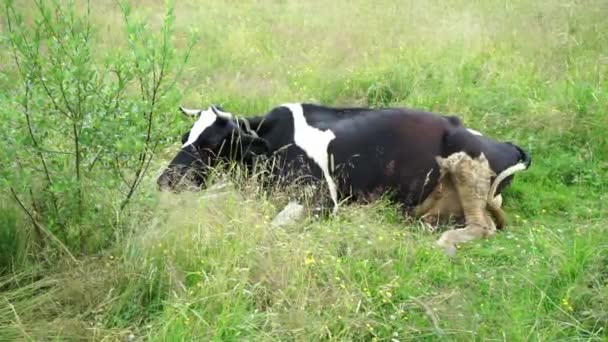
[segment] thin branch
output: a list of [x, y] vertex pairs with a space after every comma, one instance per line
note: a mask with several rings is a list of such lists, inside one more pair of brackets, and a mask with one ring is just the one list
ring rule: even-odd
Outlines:
[[[141, 97], [144, 102], [148, 97], [149, 97], [145, 88], [145, 83], [143, 78], [138, 71], [138, 75], [137, 77], [139, 81], [140, 85]], [[137, 62], [136, 63], [136, 68], [139, 69], [139, 66]]]
[[150, 151], [149, 159], [148, 157], [146, 162], [144, 159], [144, 163], [140, 165], [136, 171], [135, 177], [124, 200], [123, 201], [120, 206], [120, 209], [123, 210], [126, 206], [130, 200], [135, 191], [140, 184], [144, 176], [148, 170], [155, 151], [158, 145], [158, 141]]
[[156, 73], [157, 75], [156, 68], [156, 49], [152, 49], [151, 55], [152, 55], [151, 59], [152, 71], [152, 80], [153, 84], [152, 97], [152, 108], [154, 103], [154, 98], [156, 94]]
[[29, 186], [28, 190], [30, 195], [32, 206], [32, 210], [33, 208], [34, 213], [39, 213], [41, 212], [36, 204], [36, 201], [33, 192], [32, 186]]
[[[152, 95], [150, 107], [148, 114], [147, 130], [144, 148], [140, 154], [139, 159], [139, 164], [136, 170], [134, 179], [129, 188], [127, 195], [120, 206], [121, 210], [126, 206], [148, 170], [158, 143], [157, 141], [152, 148], [150, 148], [151, 136], [153, 124], [153, 117], [157, 99], [158, 99], [159, 91], [161, 85], [166, 71], [166, 57], [167, 53], [166, 48], [166, 38], [163, 47], [165, 50], [163, 54], [158, 80], [154, 74], [153, 78]], [[142, 78], [139, 78], [140, 82], [140, 87], [143, 93], [144, 86]], [[152, 67], [155, 74], [155, 66]], [[153, 60], [153, 64], [156, 65], [155, 60]]]
[[23, 326], [23, 324], [14, 306], [5, 295], [4, 298], [7, 303], [11, 309], [15, 317], [15, 322], [18, 328], [25, 338], [26, 337], [30, 341], [31, 337], [26, 331]]
[[[30, 92], [30, 87], [29, 76], [22, 68], [17, 55], [17, 47], [13, 39], [11, 39], [12, 53], [15, 63], [20, 74], [24, 81], [24, 98], [21, 104], [24, 110], [23, 112], [25, 116], [29, 135], [36, 150], [41, 163], [43, 166], [44, 173], [47, 181], [47, 185], [44, 190], [47, 191], [51, 194], [52, 204], [58, 218], [59, 213], [56, 196], [54, 192], [49, 190], [53, 183], [51, 176], [45, 157], [41, 151], [43, 150], [40, 146], [32, 128], [29, 104]], [[6, 13], [9, 30], [12, 34], [14, 32], [9, 11], [7, 7]], [[28, 45], [27, 39], [23, 41]], [[13, 16], [15, 14], [13, 8]]]
[[[33, 193], [33, 189], [31, 185], [30, 185], [28, 189], [30, 196], [32, 207], [34, 214], [39, 213], [41, 212], [37, 206], [35, 197]], [[24, 169], [23, 165], [18, 156], [16, 158], [16, 163], [18, 167], [20, 172], [22, 173]], [[41, 237], [40, 234], [37, 234], [40, 240]], [[41, 170], [35, 168], [36, 172]]]
[[19, 198], [14, 189], [10, 186], [10, 191], [12, 195], [15, 200], [30, 219], [32, 223], [36, 229], [37, 233], [41, 235], [42, 231], [49, 237], [56, 242], [67, 255], [75, 262], [77, 262], [76, 258], [72, 254], [66, 246], [53, 234], [49, 231], [40, 223], [36, 221], [31, 212], [27, 209], [23, 203]]
[[87, 173], [90, 173], [93, 169], [96, 163], [99, 159], [101, 155], [101, 153], [104, 149], [104, 147], [100, 147], [98, 151], [95, 155], [87, 170]]
[[444, 331], [440, 328], [439, 324], [439, 320], [437, 316], [437, 315], [432, 308], [431, 308], [425, 303], [418, 299], [414, 297], [410, 297], [411, 300], [421, 306], [424, 310], [427, 316], [431, 321], [436, 333], [441, 336], [442, 335], [444, 335]]
[[114, 158], [115, 160], [114, 167], [115, 171], [117, 174], [125, 184], [125, 185], [129, 186], [129, 183], [124, 176], [120, 168], [120, 164], [118, 158], [119, 157], [115, 154]]
[[[72, 55], [69, 53], [67, 48], [63, 45], [62, 38], [57, 34], [53, 28], [53, 24], [51, 23], [44, 10], [44, 6], [41, 0], [36, 0], [35, 2], [38, 9], [43, 19], [45, 28], [57, 42], [64, 52], [68, 57], [73, 64], [75, 64], [75, 61]], [[62, 9], [55, 3], [55, 9], [60, 11]], [[61, 13], [61, 17], [64, 17], [63, 13]]]
[[139, 186], [139, 185], [143, 179], [143, 177], [147, 172], [149, 169], [150, 164], [152, 159], [153, 159], [154, 153], [158, 145], [158, 143], [157, 141], [150, 151], [150, 155], [147, 161], [141, 176], [138, 182], [137, 186]]
[[99, 98], [104, 99], [104, 103], [103, 105], [106, 113], [113, 113], [115, 118], [119, 108], [120, 104], [120, 96], [125, 88], [127, 83], [123, 81], [122, 75], [119, 69], [113, 70], [108, 70], [113, 73], [117, 76], [118, 82], [118, 86], [115, 92], [108, 96], [106, 96], [98, 90], [103, 87], [104, 78], [99, 82], [100, 84], [92, 89]]
[[[35, 149], [39, 151], [37, 154], [41, 162], [47, 182], [47, 186], [52, 186], [53, 182], [51, 176], [46, 160], [41, 150], [40, 145], [33, 131], [31, 120], [31, 116], [29, 108], [29, 87], [28, 82], [26, 79], [25, 90], [25, 97], [22, 104], [24, 110], [23, 112], [25, 116], [29, 135], [31, 139]], [[53, 192], [51, 192], [53, 198], [53, 202], [56, 212], [58, 212], [57, 201]]]
[[[81, 92], [81, 85], [77, 83], [78, 108], [77, 112], [72, 103], [68, 99], [62, 80], [56, 79], [63, 102], [69, 114], [65, 113], [72, 120], [72, 136], [74, 147], [74, 165], [78, 189], [77, 188], [78, 206], [80, 211], [82, 207], [81, 170], [81, 156], [79, 127], [78, 126], [82, 116], [82, 111], [81, 104], [82, 100], [80, 92]], [[37, 1], [36, 4], [44, 20], [45, 28], [49, 30], [62, 49], [65, 55], [67, 55], [74, 66], [76, 63], [73, 57], [66, 47], [62, 43], [61, 39], [53, 29], [50, 20], [46, 14], [40, 1]], [[54, 59], [50, 59], [56, 68], [60, 67], [61, 63]], [[43, 81], [43, 77], [40, 77], [44, 87], [50, 98], [50, 92]], [[72, 20], [70, 30], [72, 35], [74, 35], [73, 28], [73, 15], [69, 17]], [[59, 108], [53, 98], [51, 98], [56, 108]], [[54, 8], [60, 11], [59, 7]]]
[[73, 152], [65, 151], [61, 151], [51, 150], [34, 146], [34, 148], [33, 150], [37, 152], [41, 152], [50, 154], [54, 154], [69, 155], [73, 154]]
[[[55, 100], [55, 96], [51, 92], [47, 85], [45, 80], [42, 74], [42, 67], [38, 60], [37, 56], [31, 54], [30, 58], [34, 61], [35, 65], [39, 70], [38, 78], [42, 85], [47, 95], [50, 99], [56, 109], [67, 117], [71, 119], [70, 113], [75, 113], [70, 107], [69, 103], [67, 100], [63, 87], [62, 82], [58, 81], [59, 87], [63, 98], [66, 105], [67, 111], [59, 106]], [[62, 44], [62, 40], [53, 29], [52, 25], [49, 20], [44, 11], [42, 3], [38, 0], [37, 0], [36, 5], [41, 14], [44, 19], [44, 29], [49, 31], [58, 43], [64, 52], [69, 58], [74, 65], [75, 63], [74, 58], [68, 51], [66, 47]], [[22, 37], [27, 44], [27, 41], [24, 34], [22, 32]], [[61, 64], [55, 60], [54, 65], [59, 65]]]
[[164, 38], [165, 42], [163, 44], [163, 50], [166, 50], [163, 52], [162, 59], [160, 68], [158, 80], [154, 75], [153, 80], [154, 84], [151, 102], [151, 107], [149, 112], [148, 121], [147, 133], [146, 140], [146, 145], [148, 144], [151, 138], [151, 132], [153, 121], [152, 120], [158, 94], [159, 96], [159, 90], [164, 78], [166, 70], [166, 56], [167, 58], [166, 44], [168, 44]]
[[19, 198], [15, 191], [12, 187], [10, 187], [10, 191], [12, 195], [15, 200], [30, 219], [35, 229], [36, 235], [41, 243], [44, 244], [43, 236], [42, 232], [42, 228], [35, 219], [32, 213], [27, 209], [23, 203]]
[[[55, 101], [55, 97], [52, 93], [47, 85], [45, 80], [41, 72], [38, 78], [38, 79], [42, 85], [45, 92], [48, 97], [56, 110], [67, 117], [67, 118], [71, 120], [72, 119], [69, 112], [64, 109], [64, 108], [60, 107], [58, 103]], [[36, 66], [40, 69], [42, 69], [40, 65]]]
[[[157, 71], [157, 49], [152, 50], [152, 84], [148, 87], [136, 60], [136, 66], [138, 70], [137, 78], [139, 82], [142, 99], [150, 99], [150, 107], [147, 116], [147, 126], [145, 142], [143, 149], [139, 155], [139, 164], [136, 168], [135, 172], [135, 176], [129, 187], [128, 193], [120, 206], [121, 210], [128, 204], [135, 191], [141, 183], [145, 175], [148, 171], [156, 149], [159, 142], [155, 142], [152, 147], [152, 132], [154, 120], [153, 119], [158, 101], [164, 92], [161, 88], [167, 73], [168, 61], [170, 50], [169, 42], [170, 28], [170, 21], [167, 16], [162, 29], [161, 61]], [[128, 27], [129, 25], [129, 19], [126, 11], [123, 7], [123, 13]], [[134, 43], [130, 41], [131, 47], [135, 54], [136, 50]]]
[[[62, 108], [55, 102], [55, 96], [51, 92], [47, 85], [45, 80], [42, 74], [42, 67], [38, 60], [38, 55], [32, 53], [29, 49], [29, 42], [24, 32], [24, 30], [20, 30], [19, 32], [24, 43], [28, 48], [20, 51], [27, 53], [29, 58], [31, 59], [34, 64], [35, 69], [36, 73], [34, 73], [43, 86], [45, 92], [53, 104], [56, 110], [63, 114], [70, 119], [70, 115]], [[13, 33], [15, 32], [12, 27], [10, 18], [11, 18], [10, 12], [12, 12], [13, 17], [17, 16], [12, 5], [10, 8], [7, 4], [7, 20], [10, 32]], [[17, 46], [13, 39], [11, 39], [11, 44], [13, 48], [15, 59], [19, 59], [16, 55]], [[22, 75], [28, 75], [20, 68], [19, 70]], [[39, 32], [40, 31], [36, 30], [36, 36], [39, 37]]]
[[74, 164], [76, 176], [76, 179], [78, 183], [78, 198], [79, 208], [82, 209], [82, 201], [81, 178], [81, 171], [80, 173], [81, 162], [80, 141], [79, 134], [76, 123], [75, 121], [72, 125], [73, 136], [74, 150], [75, 157], [74, 160]]
[[131, 198], [134, 193], [137, 186], [138, 182], [137, 182], [139, 175], [137, 172], [133, 181], [129, 187], [129, 189], [126, 196], [125, 197], [120, 206], [120, 209], [123, 210], [129, 202]]
[[89, 43], [90, 34], [91, 22], [90, 24], [91, 11], [90, 0], [86, 0], [86, 6], [87, 10], [86, 19], [86, 31], [84, 39], [85, 45]]
[[114, 97], [114, 107], [113, 112], [118, 112], [118, 109], [120, 105], [120, 97], [123, 91], [126, 87], [127, 82], [123, 80], [120, 70], [116, 70], [115, 73], [117, 75], [119, 88], [117, 88], [116, 93]]
[[70, 106], [70, 102], [68, 100], [65, 90], [63, 86], [63, 82], [62, 81], [57, 79], [57, 83], [59, 86], [60, 93], [62, 97], [64, 103], [67, 109], [67, 111], [72, 115], [70, 116], [69, 116], [72, 121], [77, 122], [80, 118], [76, 116], [77, 112]]
[[190, 55], [196, 43], [196, 39], [192, 39], [192, 41], [186, 50], [183, 57], [183, 61], [175, 74], [171, 83], [166, 87], [165, 88], [165, 92], [161, 92], [161, 96], [165, 94], [168, 90], [173, 88], [173, 87], [181, 77], [181, 76], [190, 57]]

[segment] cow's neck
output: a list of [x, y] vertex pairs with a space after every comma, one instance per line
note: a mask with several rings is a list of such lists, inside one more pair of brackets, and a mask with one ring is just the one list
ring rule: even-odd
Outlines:
[[267, 116], [257, 116], [255, 117], [247, 118], [248, 124], [249, 122], [250, 129], [257, 133], [258, 135], [263, 134], [266, 130], [266, 125], [264, 125], [266, 117]]
[[260, 136], [264, 135], [268, 130], [268, 126], [264, 124], [265, 116], [258, 116], [254, 117], [239, 117], [236, 119], [239, 126], [243, 129], [245, 129], [246, 133], [255, 135]]

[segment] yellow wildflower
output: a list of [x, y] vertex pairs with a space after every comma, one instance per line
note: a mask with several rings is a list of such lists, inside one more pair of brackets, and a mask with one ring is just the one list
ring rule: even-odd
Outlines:
[[562, 299], [562, 305], [565, 310], [569, 312], [572, 312], [574, 309], [569, 301], [567, 297], [566, 297]]
[[307, 265], [314, 265], [316, 262], [312, 254], [308, 254], [305, 259], [304, 264]]

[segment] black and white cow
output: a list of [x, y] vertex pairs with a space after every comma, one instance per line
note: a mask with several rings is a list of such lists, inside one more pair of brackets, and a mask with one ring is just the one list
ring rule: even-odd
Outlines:
[[478, 157], [482, 152], [486, 157], [492, 170], [499, 176], [500, 182], [496, 187], [496, 196], [510, 183], [513, 173], [529, 168], [531, 158], [520, 147], [508, 142], [498, 142], [464, 126], [459, 118], [403, 108], [334, 108], [313, 104], [290, 103], [276, 107], [265, 115], [247, 118], [235, 117], [214, 105], [204, 110], [179, 108], [184, 113], [198, 118], [188, 133], [183, 136], [181, 149], [158, 179], [159, 189], [174, 189], [179, 181], [190, 171], [194, 184], [204, 186], [209, 170], [222, 161], [236, 161], [251, 168], [261, 159], [271, 160], [269, 172], [277, 182], [289, 183], [299, 179], [324, 184], [335, 211], [343, 199], [367, 199], [386, 194], [409, 209], [419, 205], [433, 190], [437, 184], [439, 175], [436, 157], [446, 157], [458, 152], [464, 152], [472, 157]]

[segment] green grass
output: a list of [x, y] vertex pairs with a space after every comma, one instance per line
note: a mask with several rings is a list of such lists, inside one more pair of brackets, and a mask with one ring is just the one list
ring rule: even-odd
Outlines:
[[[431, 1], [427, 2], [373, 1], [240, 1], [236, 2], [187, 0], [176, 2], [175, 45], [185, 49], [190, 29], [201, 35], [178, 85], [183, 105], [193, 107], [216, 103], [239, 115], [258, 115], [285, 101], [312, 101], [332, 105], [405, 106], [461, 115], [467, 125], [496, 138], [516, 142], [533, 155], [532, 169], [518, 175], [504, 196], [509, 228], [493, 238], [464, 245], [452, 261], [432, 246], [439, 234], [428, 233], [403, 215], [395, 205], [384, 202], [344, 207], [336, 217], [326, 220], [309, 219], [284, 229], [271, 228], [269, 222], [286, 198], [257, 194], [254, 183], [218, 199], [205, 198], [202, 193], [160, 194], [155, 191], [155, 177], [177, 150], [178, 135], [159, 152], [132, 205], [125, 211], [107, 210], [108, 220], [85, 220], [71, 229], [100, 237], [97, 247], [76, 255], [77, 263], [53, 249], [34, 249], [29, 221], [8, 193], [0, 195], [0, 340], [118, 340], [130, 336], [147, 340], [282, 340], [410, 340], [605, 341], [608, 335], [608, 196], [608, 26], [606, 1]], [[123, 25], [120, 10], [112, 0], [93, 4], [96, 49], [101, 61], [106, 53], [128, 48], [118, 37]], [[16, 94], [17, 75], [8, 49], [0, 53], [3, 72], [0, 77], [1, 101]], [[160, 28], [164, 4], [156, 0], [134, 6], [134, 13], [148, 17], [151, 30]], [[175, 111], [162, 113], [171, 131], [185, 131], [191, 124]], [[100, 181], [99, 203], [113, 209], [118, 205], [103, 197], [106, 182]], [[9, 126], [12, 113], [6, 106], [1, 117]], [[19, 6], [28, 13], [28, 1], [20, 1]]]

